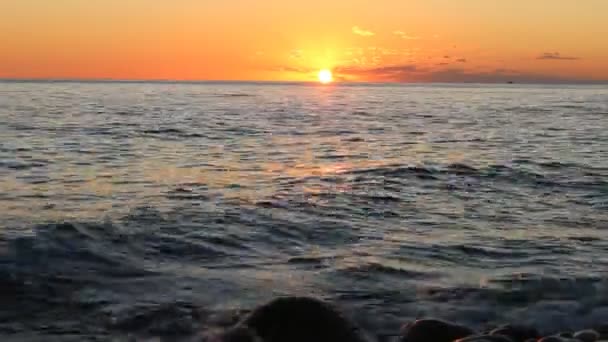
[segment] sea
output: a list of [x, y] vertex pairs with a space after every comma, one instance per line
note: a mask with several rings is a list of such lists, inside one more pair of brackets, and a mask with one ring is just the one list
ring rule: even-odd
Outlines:
[[204, 330], [230, 325], [258, 305], [280, 296], [312, 296], [333, 303], [378, 340], [387, 341], [398, 333], [400, 324], [422, 317], [446, 319], [481, 329], [503, 323], [531, 324], [545, 331], [576, 329], [608, 322], [608, 87], [604, 85], [438, 84], [316, 84], [241, 82], [147, 82], [0, 81], [0, 335], [3, 341], [187, 340]]

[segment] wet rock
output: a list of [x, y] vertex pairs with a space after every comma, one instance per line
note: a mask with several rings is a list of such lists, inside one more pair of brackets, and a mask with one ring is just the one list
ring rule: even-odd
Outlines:
[[491, 331], [489, 335], [500, 335], [507, 336], [515, 342], [524, 342], [530, 339], [534, 340], [534, 341], [540, 337], [539, 332], [535, 328], [527, 326], [519, 325], [505, 325]]
[[251, 329], [244, 327], [237, 327], [229, 330], [225, 333], [221, 335], [221, 338], [213, 340], [209, 342], [263, 342]]
[[607, 340], [608, 342], [608, 323], [604, 324], [602, 324], [594, 327], [594, 330], [598, 332], [600, 335], [600, 339], [603, 340]]
[[263, 342], [283, 342], [287, 341], [294, 342], [365, 342], [362, 332], [349, 320], [333, 307], [326, 303], [316, 299], [300, 297], [288, 297], [276, 299], [267, 304], [259, 307], [241, 322], [238, 326], [251, 328]]
[[582, 331], [576, 332], [573, 336], [574, 338], [579, 340], [582, 342], [594, 342], [600, 339], [600, 335], [597, 331], [593, 330], [584, 330]]
[[466, 327], [452, 323], [439, 320], [429, 319], [422, 319], [404, 326], [401, 330], [401, 337], [400, 342], [450, 342], [470, 336], [474, 334], [474, 331]]
[[547, 336], [549, 337], [545, 337], [537, 341], [540, 342], [565, 342], [569, 341], [569, 339], [558, 336]]
[[484, 335], [472, 336], [457, 340], [454, 342], [514, 342], [512, 339], [506, 336], [502, 335], [496, 335]]

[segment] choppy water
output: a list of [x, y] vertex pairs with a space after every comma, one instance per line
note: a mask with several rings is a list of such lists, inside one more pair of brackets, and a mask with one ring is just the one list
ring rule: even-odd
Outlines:
[[314, 295], [337, 303], [366, 328], [378, 335], [393, 335], [401, 322], [424, 315], [445, 318], [480, 327], [500, 322], [530, 322], [544, 329], [578, 327], [608, 320], [608, 88], [595, 86], [312, 86], [281, 84], [67, 83], [0, 83], [0, 334], [14, 339], [79, 340], [89, 337], [107, 338], [133, 333], [153, 335], [190, 334], [279, 295]]

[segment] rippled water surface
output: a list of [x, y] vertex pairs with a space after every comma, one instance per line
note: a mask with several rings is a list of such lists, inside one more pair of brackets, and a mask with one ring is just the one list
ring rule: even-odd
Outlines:
[[480, 327], [498, 322], [525, 321], [546, 328], [575, 327], [608, 320], [608, 98], [606, 86], [445, 86], [326, 86], [238, 83], [179, 84], [169, 83], [21, 83], [0, 83], [0, 284], [4, 305], [0, 310], [0, 334], [22, 339], [102, 337], [131, 333], [152, 335], [191, 334], [213, 323], [216, 317], [248, 309], [278, 295], [314, 295], [337, 303], [367, 329], [380, 336], [394, 334], [402, 321], [423, 316], [441, 317]]

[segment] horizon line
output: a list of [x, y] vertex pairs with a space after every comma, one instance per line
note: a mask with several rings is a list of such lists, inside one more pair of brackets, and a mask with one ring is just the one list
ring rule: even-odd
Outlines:
[[432, 84], [450, 84], [454, 85], [463, 84], [515, 85], [608, 85], [608, 80], [565, 80], [545, 81], [541, 80], [537, 81], [514, 81], [506, 80], [503, 82], [488, 82], [472, 81], [468, 82], [456, 81], [431, 82], [425, 81], [351, 81], [337, 80], [329, 84], [322, 85], [318, 82], [314, 81], [276, 80], [208, 80], [202, 79], [198, 80], [162, 79], [126, 79], [104, 78], [8, 78], [0, 77], [0, 82], [13, 83], [115, 83], [164, 83], [187, 84], [259, 84], [278, 85], [282, 84], [289, 85], [318, 85], [322, 86], [343, 85], [347, 86], [354, 85], [409, 85]]

